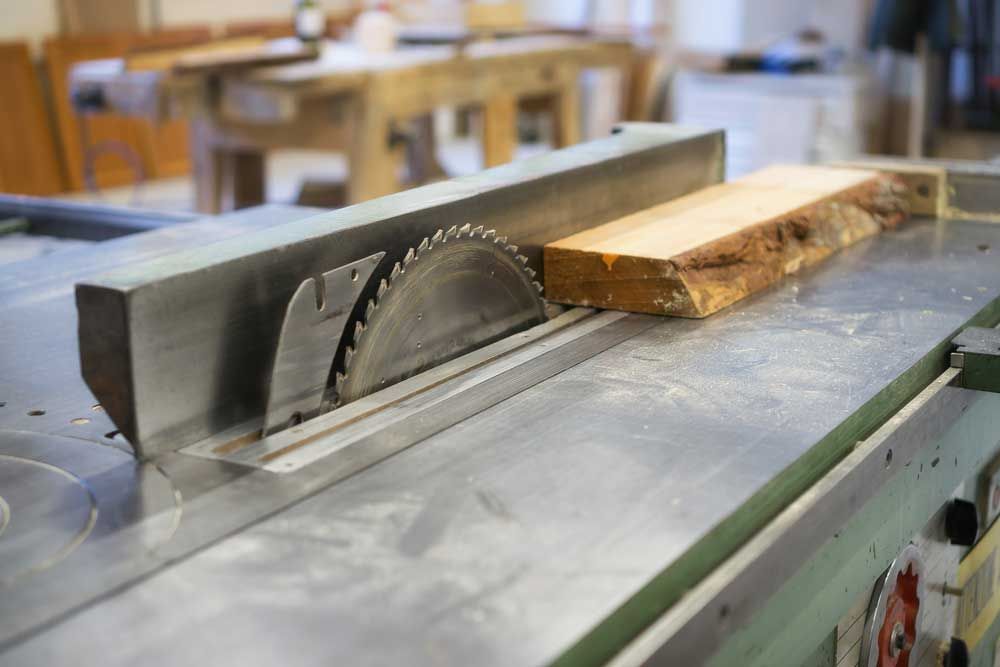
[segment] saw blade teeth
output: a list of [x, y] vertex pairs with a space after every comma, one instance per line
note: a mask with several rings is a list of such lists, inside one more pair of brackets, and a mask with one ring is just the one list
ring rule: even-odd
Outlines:
[[[476, 249], [483, 265], [480, 280], [496, 280], [524, 295], [523, 301], [534, 300], [530, 307], [519, 302], [519, 316], [531, 321], [545, 321], [543, 287], [536, 279], [536, 272], [528, 266], [528, 258], [517, 254], [515, 246], [508, 246], [507, 237], [498, 237], [495, 229], [486, 230], [484, 226], [473, 227], [469, 223], [438, 230], [429, 238], [423, 238], [415, 250], [411, 248], [378, 283], [376, 292], [354, 324], [354, 341], [345, 341], [341, 351], [339, 368], [335, 368], [330, 391], [339, 408], [383, 387], [397, 367], [411, 373], [397, 354], [411, 354], [408, 346], [399, 344], [394, 338], [396, 330], [405, 331], [411, 327], [399, 325], [401, 321], [428, 320], [427, 314], [419, 304], [412, 303], [412, 294], [420, 294], [423, 272], [437, 266], [438, 255], [445, 258]], [[423, 348], [420, 353], [438, 364], [431, 356], [435, 351], [426, 338], [421, 337]], [[414, 357], [414, 362], [423, 365], [426, 359]], [[512, 270], [519, 266], [523, 272]], [[470, 283], [474, 289], [478, 283]]]

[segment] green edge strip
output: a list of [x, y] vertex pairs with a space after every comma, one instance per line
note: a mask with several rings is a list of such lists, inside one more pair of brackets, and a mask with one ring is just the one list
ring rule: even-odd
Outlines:
[[996, 326], [1000, 319], [1000, 297], [990, 303], [840, 424], [802, 456], [784, 470], [633, 596], [552, 663], [556, 667], [603, 665], [661, 616], [692, 587], [691, 582], [699, 582], [750, 539], [782, 510], [826, 474], [855, 447], [856, 443], [868, 437], [947, 369], [951, 340], [966, 326]]

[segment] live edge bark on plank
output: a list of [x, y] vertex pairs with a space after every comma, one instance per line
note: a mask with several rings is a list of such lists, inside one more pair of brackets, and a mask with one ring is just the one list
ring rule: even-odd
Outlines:
[[546, 298], [556, 302], [638, 312], [689, 317], [705, 317], [805, 267], [816, 264], [838, 250], [897, 225], [908, 216], [907, 190], [899, 178], [873, 170], [807, 166], [774, 166], [728, 183], [717, 185], [546, 245], [544, 249]]

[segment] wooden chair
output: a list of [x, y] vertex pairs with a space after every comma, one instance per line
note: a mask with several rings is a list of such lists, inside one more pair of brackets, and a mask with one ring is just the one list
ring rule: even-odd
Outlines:
[[28, 47], [25, 42], [0, 43], [0, 77], [6, 88], [4, 103], [0, 105], [0, 191], [19, 194], [50, 195], [63, 191], [65, 187], [54, 134], [50, 126], [37, 73], [31, 61]]
[[[199, 39], [210, 39], [209, 28], [194, 27], [146, 34], [121, 33], [50, 38], [44, 45], [44, 54], [52, 91], [52, 98], [69, 189], [77, 190], [86, 189], [84, 149], [80, 123], [69, 98], [68, 77], [71, 68], [75, 63], [86, 60], [123, 57], [135, 49], [168, 47], [191, 43]], [[90, 145], [100, 142], [118, 142], [139, 157], [143, 177], [155, 178], [180, 175], [190, 171], [186, 123], [174, 120], [158, 127], [145, 120], [124, 117], [113, 114], [94, 114], [85, 119]], [[98, 157], [93, 165], [94, 184], [100, 188], [131, 183], [136, 179], [135, 167], [120, 155], [106, 154]]]

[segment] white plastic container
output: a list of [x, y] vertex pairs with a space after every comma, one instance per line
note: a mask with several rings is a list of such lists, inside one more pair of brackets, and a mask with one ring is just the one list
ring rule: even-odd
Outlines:
[[370, 8], [361, 13], [355, 21], [353, 33], [355, 43], [361, 50], [371, 53], [383, 53], [392, 51], [396, 48], [398, 28], [397, 22], [386, 2], [376, 2], [370, 4]]

